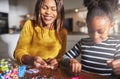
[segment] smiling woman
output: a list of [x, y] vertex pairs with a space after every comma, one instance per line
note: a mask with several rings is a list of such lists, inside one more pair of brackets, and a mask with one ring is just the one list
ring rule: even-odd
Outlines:
[[35, 18], [34, 20], [30, 20], [26, 21], [26, 22], [23, 27], [20, 34], [20, 38], [19, 38], [17, 46], [14, 53], [14, 56], [17, 61], [23, 64], [32, 65], [38, 68], [50, 68], [55, 69], [58, 64], [57, 60], [61, 58], [61, 56], [65, 53], [66, 47], [67, 31], [63, 28], [64, 18], [64, 10], [63, 1], [61, 0], [37, 0], [35, 7]]
[[[54, 24], [54, 21], [57, 17], [57, 12], [56, 3], [52, 0], [53, 1], [47, 0], [45, 0], [41, 7], [40, 11], [40, 15], [38, 16], [41, 16], [43, 24], [43, 26], [49, 29], [54, 29], [53, 22]], [[51, 26], [51, 24], [52, 24], [52, 25]]]

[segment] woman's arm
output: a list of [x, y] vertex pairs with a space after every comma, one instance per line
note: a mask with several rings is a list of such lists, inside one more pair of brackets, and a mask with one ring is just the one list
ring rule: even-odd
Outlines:
[[14, 56], [17, 61], [21, 63], [22, 63], [21, 58], [22, 60], [22, 56], [27, 55], [29, 55], [29, 48], [32, 38], [33, 32], [33, 28], [30, 20], [28, 20], [23, 27], [20, 33], [20, 35], [16, 48], [14, 52]]

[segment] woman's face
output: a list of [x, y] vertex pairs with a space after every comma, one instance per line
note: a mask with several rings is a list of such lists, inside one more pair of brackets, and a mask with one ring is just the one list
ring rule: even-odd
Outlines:
[[56, 5], [55, 0], [44, 0], [44, 2], [42, 4], [40, 11], [41, 16], [42, 20], [44, 23], [43, 23], [45, 26], [52, 25], [56, 19], [57, 17], [57, 9]]
[[97, 44], [101, 44], [100, 43], [108, 38], [108, 34], [110, 29], [111, 28], [113, 23], [111, 23], [110, 19], [108, 17], [104, 16], [100, 17], [102, 16], [95, 16], [90, 22], [89, 21], [87, 25], [88, 29], [88, 33], [90, 37], [91, 39], [92, 37], [93, 42]]

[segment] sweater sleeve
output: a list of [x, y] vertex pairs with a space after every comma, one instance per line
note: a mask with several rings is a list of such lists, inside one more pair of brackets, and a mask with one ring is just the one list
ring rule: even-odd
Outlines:
[[120, 40], [116, 46], [116, 53], [114, 55], [114, 59], [120, 59]]
[[80, 41], [74, 45], [72, 49], [68, 50], [63, 56], [61, 59], [60, 63], [64, 66], [68, 66], [71, 58], [75, 58], [79, 56], [81, 51], [80, 49], [81, 45]]
[[29, 50], [28, 52], [29, 46], [32, 38], [33, 30], [32, 24], [30, 20], [26, 21], [26, 22], [22, 29], [20, 33], [20, 36], [16, 47], [14, 53], [14, 58], [20, 63], [22, 63], [21, 59], [23, 55], [29, 55], [29, 52], [28, 54]]

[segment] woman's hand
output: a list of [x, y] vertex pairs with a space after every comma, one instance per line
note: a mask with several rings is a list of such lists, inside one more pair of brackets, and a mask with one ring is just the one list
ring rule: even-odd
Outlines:
[[47, 59], [46, 62], [49, 66], [50, 69], [56, 69], [58, 67], [58, 63], [57, 59]]
[[75, 59], [70, 59], [70, 67], [72, 68], [72, 72], [75, 72], [76, 74], [80, 72], [81, 70], [81, 64]]
[[34, 56], [34, 61], [33, 65], [37, 68], [48, 68], [49, 66], [47, 64], [41, 57], [37, 56], [35, 58]]
[[112, 67], [113, 71], [116, 75], [120, 75], [120, 59], [114, 60], [112, 59], [107, 61], [108, 66]]
[[56, 69], [58, 67], [58, 63], [56, 59], [51, 59], [43, 60], [42, 58], [38, 56], [32, 57], [28, 55], [24, 55], [22, 58], [22, 63], [27, 65], [31, 65], [37, 68], [47, 68]]

